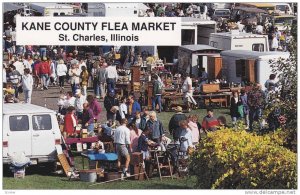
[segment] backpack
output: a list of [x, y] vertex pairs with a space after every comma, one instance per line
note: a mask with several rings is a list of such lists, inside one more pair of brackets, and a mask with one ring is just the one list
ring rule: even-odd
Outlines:
[[157, 81], [158, 83], [158, 88], [157, 92], [158, 94], [162, 94], [163, 86], [162, 82]]

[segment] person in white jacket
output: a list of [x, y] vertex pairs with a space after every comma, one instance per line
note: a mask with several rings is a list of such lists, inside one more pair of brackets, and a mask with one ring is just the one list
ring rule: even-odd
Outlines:
[[24, 75], [22, 77], [22, 84], [23, 90], [25, 97], [25, 103], [31, 103], [31, 98], [33, 86], [33, 79], [31, 73], [30, 75], [30, 70], [31, 69], [28, 68], [24, 69]]
[[66, 75], [68, 71], [67, 66], [65, 65], [63, 60], [61, 60], [63, 59], [59, 60], [57, 67], [57, 74], [59, 81], [59, 85], [61, 93], [64, 89], [64, 83]]

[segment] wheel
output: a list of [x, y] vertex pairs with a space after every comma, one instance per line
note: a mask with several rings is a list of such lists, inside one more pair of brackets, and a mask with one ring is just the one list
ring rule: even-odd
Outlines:
[[39, 166], [42, 168], [43, 172], [48, 173], [52, 173], [56, 171], [57, 169], [57, 165], [56, 161], [54, 162], [49, 162], [40, 164]]

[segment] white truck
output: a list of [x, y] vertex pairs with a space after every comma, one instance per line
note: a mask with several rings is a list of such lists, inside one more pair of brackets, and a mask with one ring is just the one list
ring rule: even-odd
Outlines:
[[270, 60], [275, 60], [281, 58], [285, 59], [289, 58], [289, 52], [260, 52], [254, 51], [234, 50], [229, 51], [221, 51], [222, 65], [222, 75], [226, 78], [228, 82], [241, 83], [243, 77], [251, 82], [256, 82], [262, 84], [263, 90], [265, 89], [264, 84], [269, 78], [269, 75], [273, 73], [270, 64]]
[[145, 4], [141, 3], [87, 3], [87, 16], [92, 16], [111, 17], [141, 17], [145, 16], [147, 9], [150, 9]]
[[63, 16], [72, 15], [75, 13], [79, 13], [80, 11], [80, 7], [78, 6], [71, 5], [67, 4], [51, 3], [30, 3], [29, 6], [29, 8], [34, 10], [39, 13], [43, 16]]
[[265, 52], [269, 51], [269, 44], [268, 37], [267, 35], [253, 34], [240, 32], [237, 30], [232, 30], [231, 32], [217, 33], [211, 33], [209, 37], [209, 45], [216, 48], [224, 50], [241, 50], [256, 51]]
[[45, 165], [52, 170], [56, 167], [57, 152], [61, 154], [61, 134], [55, 112], [49, 109], [37, 105], [20, 103], [5, 103], [3, 106], [3, 115], [2, 119], [3, 125], [3, 129], [2, 133], [3, 137], [3, 164], [10, 164], [12, 161], [12, 157], [20, 153], [24, 153], [30, 160], [32, 165], [38, 165], [42, 164]]

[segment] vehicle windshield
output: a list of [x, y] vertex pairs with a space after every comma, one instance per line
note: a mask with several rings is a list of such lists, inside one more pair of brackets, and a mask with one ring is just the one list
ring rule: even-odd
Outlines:
[[216, 16], [225, 15], [230, 15], [230, 11], [228, 10], [216, 10], [215, 13]]
[[284, 12], [285, 10], [286, 12], [287, 6], [285, 5], [276, 5], [276, 10], [279, 10]]
[[290, 24], [291, 25], [293, 21], [293, 18], [276, 18], [274, 22], [276, 24]]

